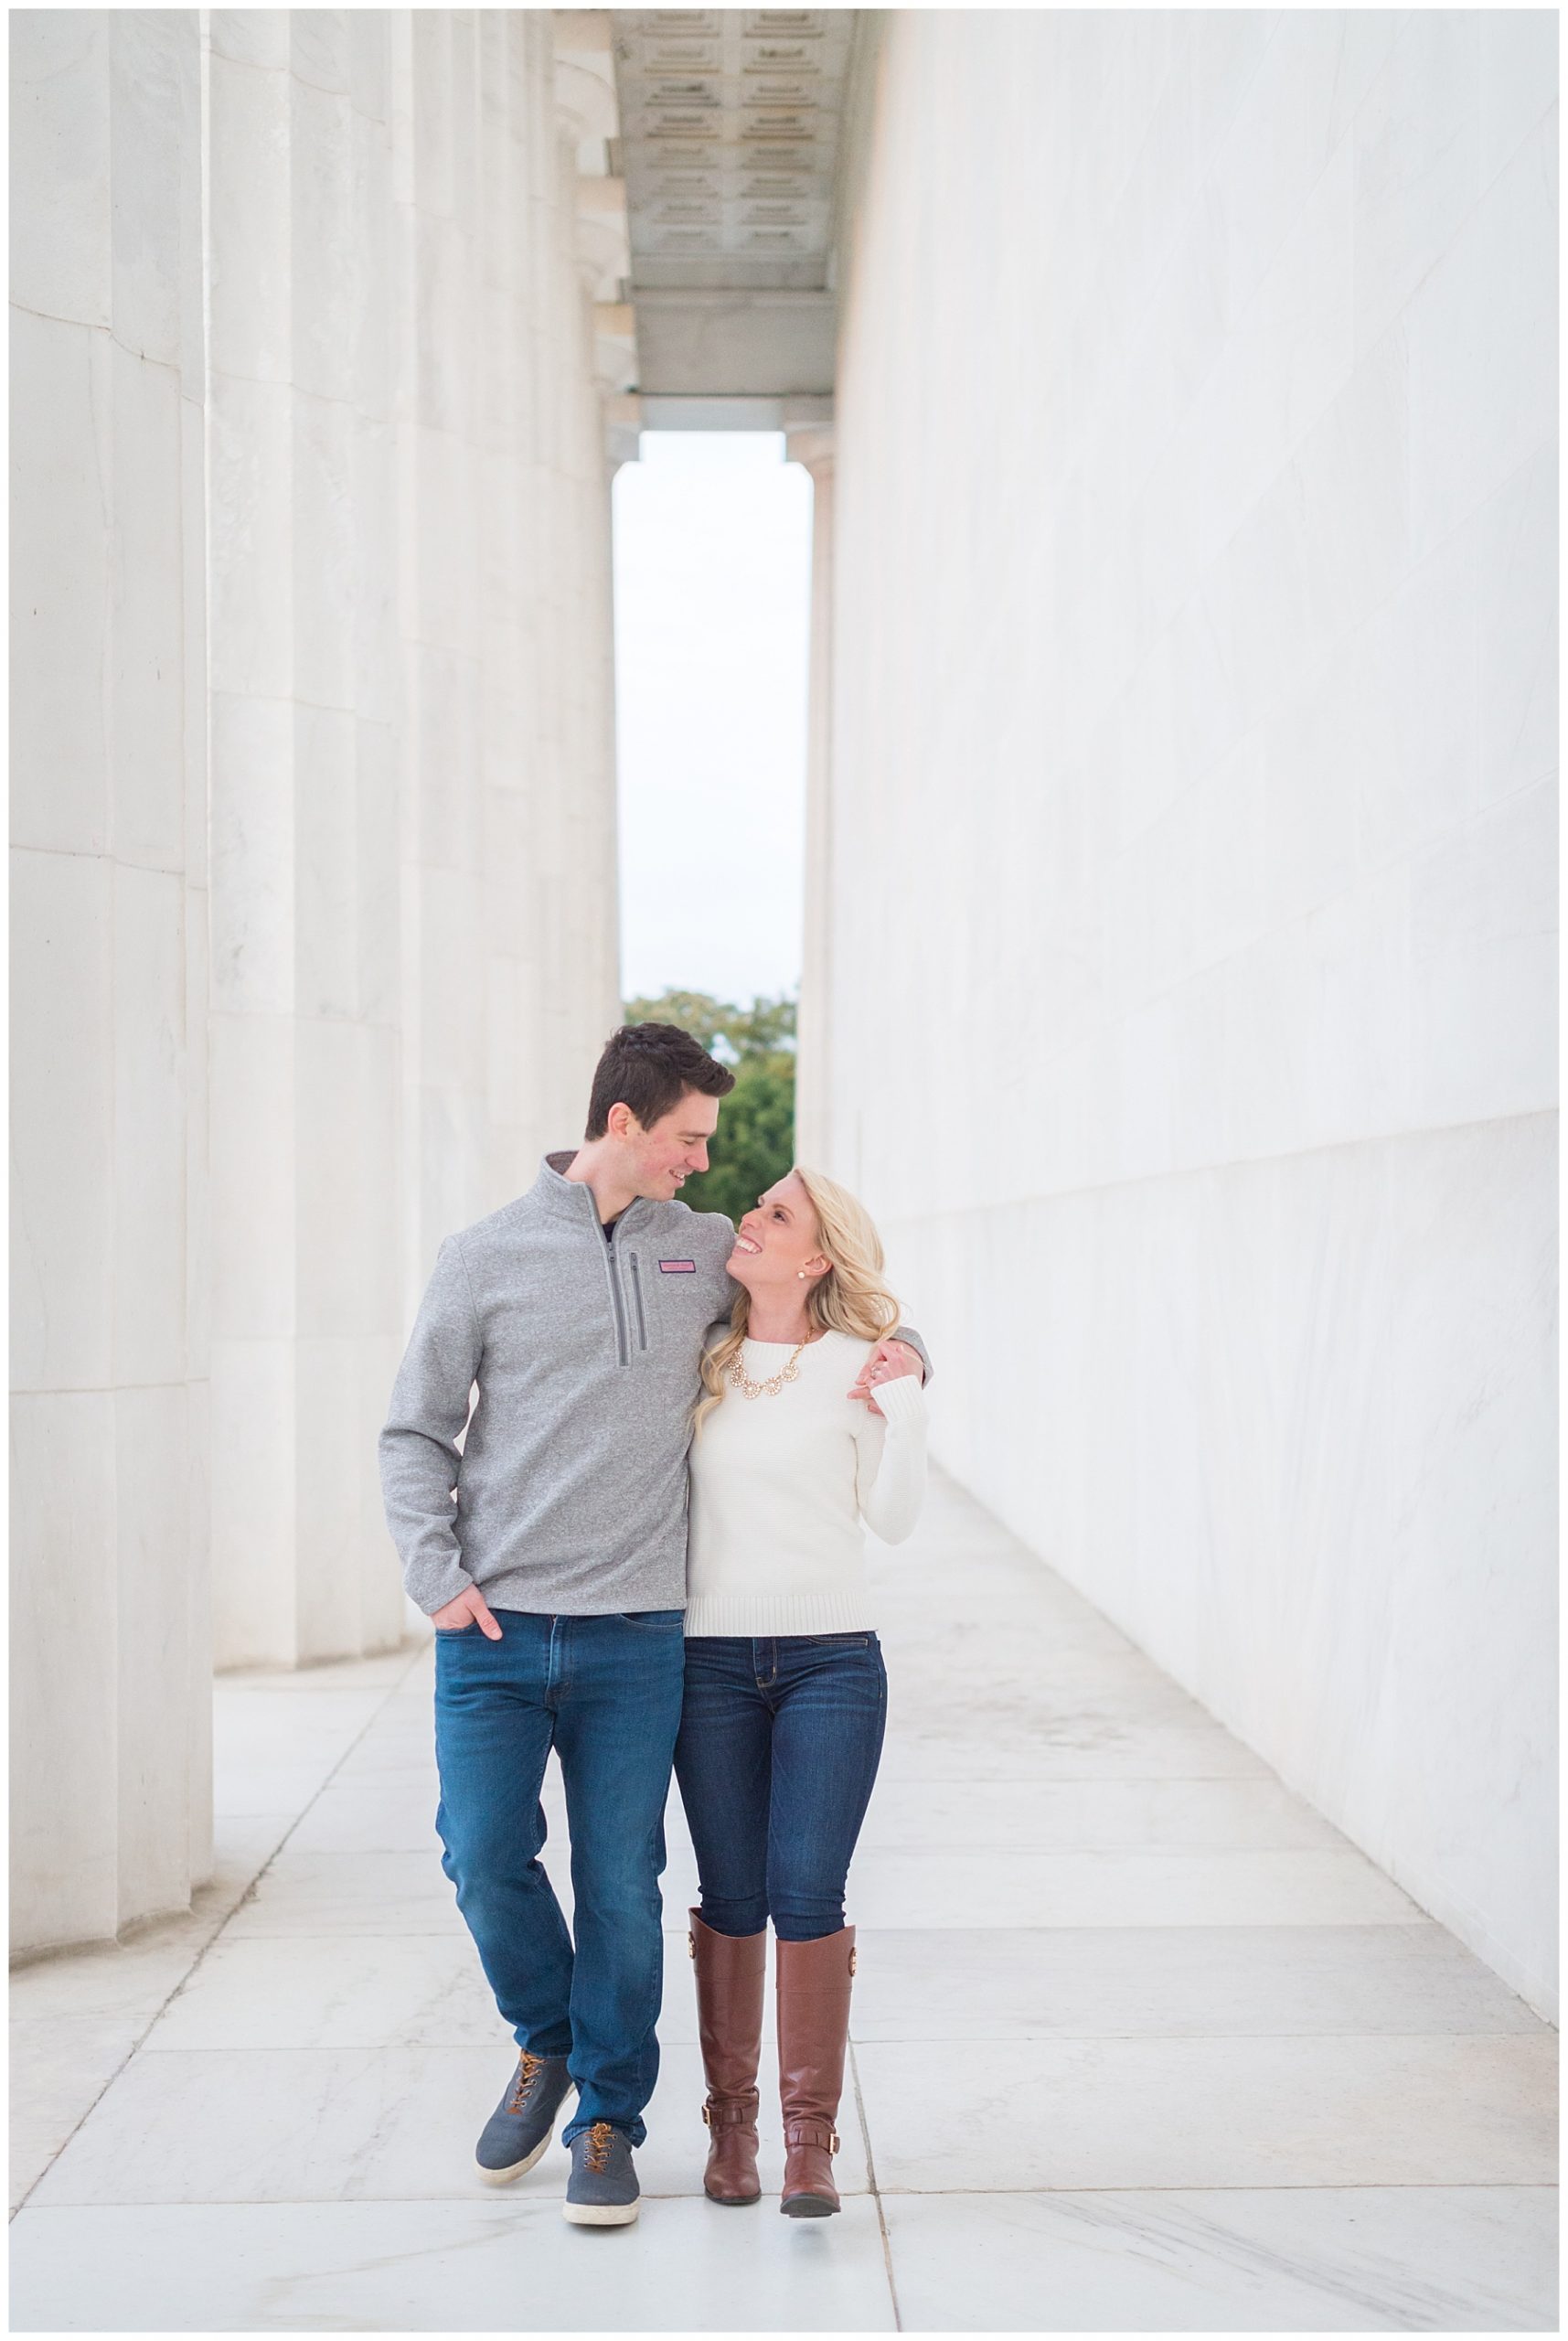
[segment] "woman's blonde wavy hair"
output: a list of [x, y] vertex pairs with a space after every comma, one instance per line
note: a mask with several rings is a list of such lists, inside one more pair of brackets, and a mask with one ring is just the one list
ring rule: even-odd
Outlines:
[[[870, 1214], [852, 1193], [825, 1174], [798, 1164], [794, 1169], [812, 1205], [817, 1224], [817, 1249], [829, 1262], [827, 1272], [812, 1284], [806, 1298], [807, 1318], [814, 1331], [833, 1330], [875, 1343], [899, 1323], [899, 1306], [883, 1281], [884, 1250]], [[703, 1359], [701, 1371], [704, 1391], [694, 1414], [694, 1431], [699, 1433], [705, 1418], [724, 1397], [729, 1371], [748, 1333], [750, 1296], [743, 1288], [732, 1309], [730, 1331]]]

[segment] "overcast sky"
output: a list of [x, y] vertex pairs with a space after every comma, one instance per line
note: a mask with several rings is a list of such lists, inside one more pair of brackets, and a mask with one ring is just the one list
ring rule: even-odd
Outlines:
[[627, 998], [678, 986], [740, 1001], [795, 988], [800, 975], [811, 503], [810, 476], [784, 460], [780, 434], [645, 433], [640, 462], [621, 467], [613, 488], [623, 981]]

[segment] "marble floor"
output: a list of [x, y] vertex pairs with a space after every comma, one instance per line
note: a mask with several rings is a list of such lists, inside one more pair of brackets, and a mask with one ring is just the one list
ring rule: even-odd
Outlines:
[[[802, 2225], [701, 2197], [700, 2081], [683, 1916], [695, 1882], [677, 1800], [671, 1802], [663, 2067], [640, 2165], [645, 2209], [629, 2231], [567, 2228], [560, 2148], [507, 2195], [473, 2178], [471, 2143], [513, 2062], [435, 1855], [428, 1642], [368, 1663], [219, 1683], [217, 1727], [220, 1867], [193, 1911], [116, 1949], [40, 1962], [14, 1977], [14, 2331], [1483, 2331], [1554, 2329], [1554, 2036], [1499, 1981], [965, 1496], [939, 1483], [916, 1538], [875, 1558], [891, 1686], [889, 1746], [850, 1888], [859, 1949], [837, 2220]], [[550, 1865], [561, 1878], [566, 1829], [552, 1770]]]

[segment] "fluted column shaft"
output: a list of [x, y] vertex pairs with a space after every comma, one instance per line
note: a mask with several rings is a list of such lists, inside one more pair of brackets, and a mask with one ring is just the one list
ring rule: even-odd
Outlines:
[[815, 425], [785, 432], [787, 456], [806, 465], [813, 481], [809, 699], [808, 702], [804, 939], [798, 1024], [795, 1152], [801, 1160], [827, 1170], [834, 1134], [830, 1112], [833, 963], [832, 941], [835, 909], [833, 862], [834, 439], [831, 426]]
[[134, 1920], [183, 1905], [210, 1862], [210, 1677], [205, 1542], [205, 865], [200, 52], [196, 13], [25, 12], [13, 16], [13, 886], [12, 1915], [16, 1951], [112, 1936]]

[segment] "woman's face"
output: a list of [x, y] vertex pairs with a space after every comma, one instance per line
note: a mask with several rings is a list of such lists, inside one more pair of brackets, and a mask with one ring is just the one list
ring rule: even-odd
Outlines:
[[741, 1220], [736, 1245], [728, 1262], [729, 1274], [752, 1293], [783, 1296], [791, 1288], [799, 1299], [827, 1271], [828, 1264], [819, 1249], [820, 1236], [815, 1211], [802, 1181], [793, 1170], [766, 1192], [756, 1207]]

